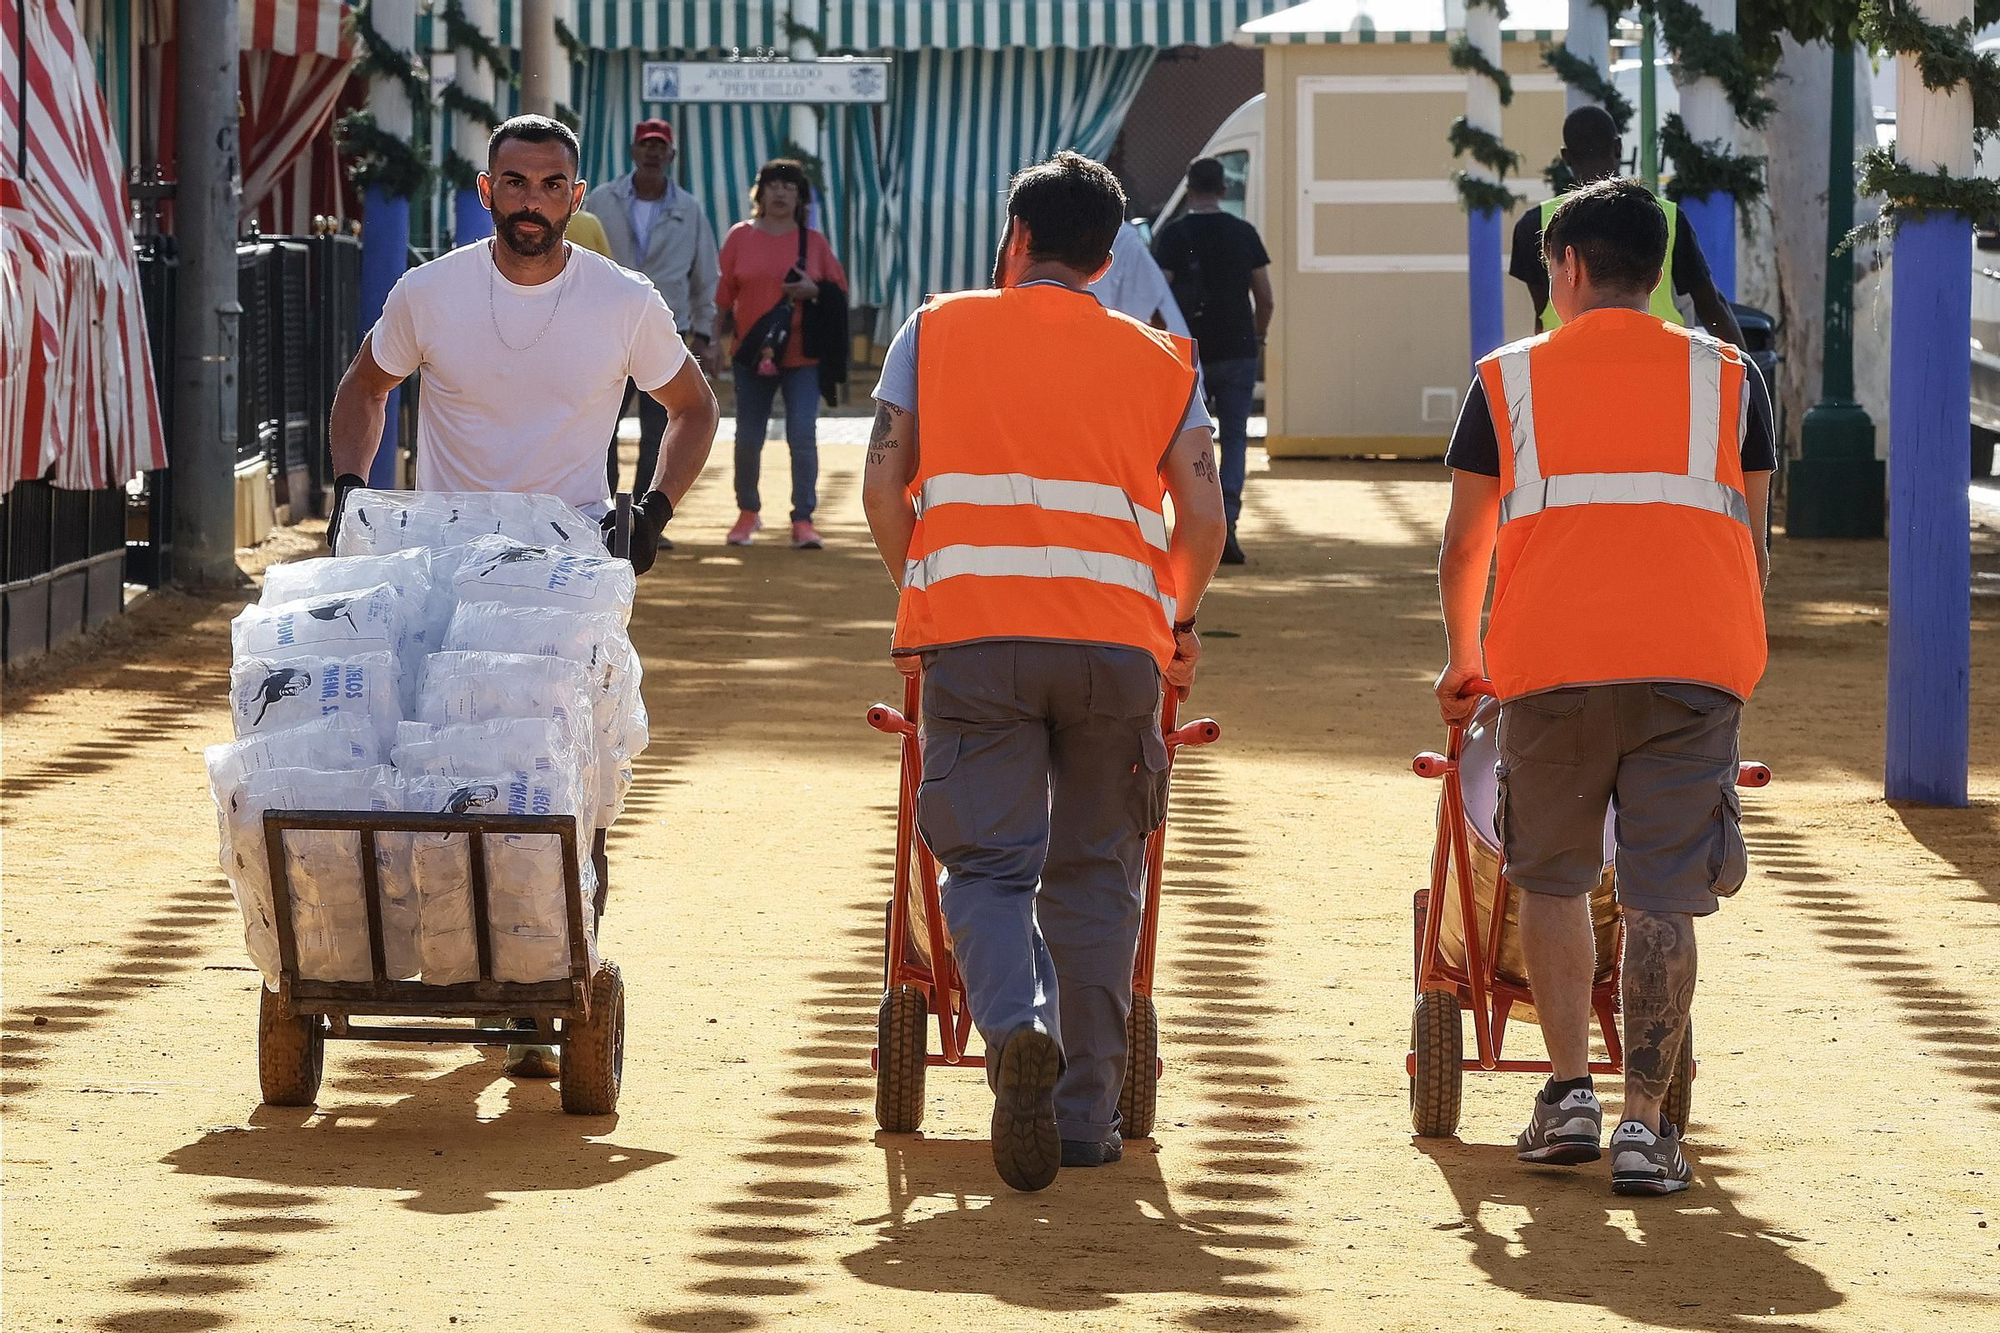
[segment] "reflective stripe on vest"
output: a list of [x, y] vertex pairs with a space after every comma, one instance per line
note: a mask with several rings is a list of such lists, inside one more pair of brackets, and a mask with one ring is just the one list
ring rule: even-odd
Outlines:
[[922, 485], [915, 499], [916, 516], [920, 519], [934, 506], [953, 504], [1001, 507], [1030, 506], [1050, 511], [1082, 514], [1134, 523], [1147, 544], [1163, 552], [1169, 549], [1168, 529], [1163, 514], [1137, 504], [1119, 487], [1101, 483], [1041, 478], [1022, 473], [992, 474], [950, 473], [929, 478]]
[[[1736, 487], [1716, 481], [1723, 398], [1723, 363], [1720, 343], [1698, 333], [1688, 339], [1689, 405], [1688, 465], [1686, 474], [1651, 472], [1582, 473], [1543, 478], [1536, 436], [1530, 358], [1536, 340], [1510, 346], [1493, 356], [1500, 372], [1511, 439], [1514, 486], [1501, 500], [1501, 524], [1556, 508], [1587, 504], [1671, 504], [1722, 514], [1749, 526], [1747, 499]], [[1738, 439], [1746, 422], [1748, 388], [1739, 389]]]
[[1161, 594], [1153, 568], [1142, 562], [1109, 553], [1057, 546], [990, 546], [952, 545], [906, 563], [904, 587], [922, 591], [952, 578], [966, 576], [1082, 579], [1138, 592], [1157, 602], [1171, 619], [1175, 611], [1175, 599]]
[[[1684, 321], [1674, 301], [1673, 262], [1680, 220], [1677, 207], [1670, 199], [1656, 199], [1664, 213], [1668, 229], [1666, 257], [1659, 282], [1649, 297], [1648, 313], [1676, 325], [1684, 325]], [[1544, 308], [1538, 325], [1543, 330], [1552, 330], [1563, 323], [1550, 302]], [[1562, 197], [1558, 196], [1542, 202], [1539, 209], [1542, 232], [1546, 234], [1547, 225]]]

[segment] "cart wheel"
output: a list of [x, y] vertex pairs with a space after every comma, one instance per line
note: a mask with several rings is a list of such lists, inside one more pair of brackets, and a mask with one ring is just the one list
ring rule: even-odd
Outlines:
[[563, 1111], [576, 1115], [607, 1115], [615, 1112], [621, 1088], [625, 1022], [624, 989], [617, 964], [605, 960], [592, 982], [589, 1017], [585, 1021], [568, 1023], [560, 1055], [560, 1086]]
[[917, 1131], [923, 1120], [927, 1063], [927, 1005], [922, 991], [906, 985], [884, 992], [878, 1012], [876, 1091], [876, 1118], [881, 1129], [898, 1134]]
[[1155, 1125], [1158, 1095], [1159, 1049], [1157, 1012], [1151, 996], [1135, 994], [1127, 1025], [1128, 1050], [1125, 1077], [1120, 1097], [1121, 1133], [1124, 1138], [1150, 1139]]
[[1693, 1026], [1690, 1018], [1675, 1071], [1662, 1108], [1664, 1118], [1673, 1125], [1677, 1136], [1684, 1136], [1691, 1116], [1692, 1086], [1695, 1076]]
[[1462, 1087], [1462, 1019], [1457, 997], [1450, 992], [1434, 991], [1419, 995], [1414, 1008], [1412, 1042], [1416, 1067], [1410, 1079], [1411, 1114], [1415, 1133], [1421, 1137], [1450, 1137], [1455, 1133], [1460, 1119]]
[[314, 1106], [323, 1075], [325, 1034], [324, 1021], [319, 1015], [284, 1015], [279, 996], [260, 983], [258, 1058], [260, 1083], [263, 1103], [274, 1106]]

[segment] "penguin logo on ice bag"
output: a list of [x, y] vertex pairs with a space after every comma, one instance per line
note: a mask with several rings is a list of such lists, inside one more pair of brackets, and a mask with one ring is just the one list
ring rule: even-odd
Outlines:
[[258, 686], [246, 692], [244, 700], [244, 711], [261, 699], [261, 706], [252, 727], [260, 726], [270, 707], [285, 698], [296, 696], [306, 691], [311, 685], [311, 674], [306, 670], [290, 667], [277, 667], [270, 671]]
[[479, 784], [454, 790], [441, 813], [459, 814], [469, 812], [497, 801], [500, 795], [499, 788], [493, 784]]

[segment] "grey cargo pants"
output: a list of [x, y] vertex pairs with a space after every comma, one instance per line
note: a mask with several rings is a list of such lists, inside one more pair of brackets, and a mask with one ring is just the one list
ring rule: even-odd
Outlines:
[[1167, 752], [1159, 724], [1161, 678], [1152, 656], [1138, 650], [1010, 640], [948, 648], [926, 654], [922, 711], [923, 777], [918, 800], [918, 829], [947, 872], [941, 905], [974, 1020], [990, 1050], [1017, 1026], [1035, 1023], [1056, 1038], [1066, 1061], [1054, 1101], [1061, 1138], [1105, 1142], [1119, 1129], [1118, 1101], [1124, 1078], [1133, 967], [1142, 912], [1146, 837], [1166, 815]]

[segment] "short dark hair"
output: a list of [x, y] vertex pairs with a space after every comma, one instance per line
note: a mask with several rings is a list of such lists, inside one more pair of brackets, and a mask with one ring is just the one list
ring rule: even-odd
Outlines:
[[1655, 286], [1667, 257], [1668, 231], [1665, 214], [1656, 198], [1639, 182], [1630, 178], [1612, 177], [1584, 186], [1562, 197], [1543, 231], [1543, 252], [1550, 269], [1565, 249], [1574, 249], [1594, 282], [1601, 286], [1647, 292]]
[[1220, 196], [1227, 192], [1226, 173], [1220, 160], [1213, 157], [1204, 157], [1194, 160], [1189, 166], [1186, 177], [1188, 192]]
[[1126, 198], [1118, 179], [1104, 164], [1067, 149], [1021, 171], [1012, 178], [1007, 209], [1009, 222], [1018, 221], [1028, 231], [1031, 258], [1058, 263], [1080, 272], [1092, 273], [1106, 262], [1125, 216]]
[[1562, 125], [1562, 140], [1565, 153], [1573, 163], [1616, 165], [1621, 137], [1614, 119], [1603, 107], [1587, 103], [1568, 113]]
[[781, 158], [768, 161], [759, 170], [751, 190], [750, 205], [753, 217], [761, 215], [761, 191], [767, 184], [787, 182], [798, 189], [801, 209], [810, 200], [812, 188], [810, 179], [802, 163], [798, 160]]
[[508, 119], [494, 129], [489, 139], [487, 159], [490, 173], [502, 143], [512, 140], [534, 143], [560, 142], [565, 145], [571, 158], [573, 171], [580, 165], [580, 144], [574, 131], [560, 121], [534, 114], [523, 114]]

